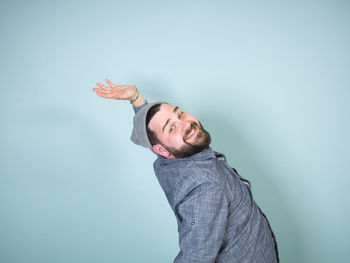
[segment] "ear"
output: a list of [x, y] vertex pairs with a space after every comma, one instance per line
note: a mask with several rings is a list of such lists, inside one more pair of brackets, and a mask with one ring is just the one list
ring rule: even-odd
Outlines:
[[161, 145], [159, 144], [154, 145], [152, 147], [154, 152], [166, 158], [173, 158], [171, 154]]

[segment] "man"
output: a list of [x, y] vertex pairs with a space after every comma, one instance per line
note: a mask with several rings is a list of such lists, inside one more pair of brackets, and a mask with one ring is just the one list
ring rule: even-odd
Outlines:
[[115, 85], [106, 78], [108, 86], [97, 82], [98, 88], [93, 89], [100, 97], [113, 98], [119, 100], [129, 100], [135, 109], [134, 124], [131, 139], [134, 143], [148, 148], [159, 156], [154, 163], [154, 171], [161, 186], [176, 217], [178, 225], [180, 251], [173, 262], [178, 263], [224, 263], [243, 262], [270, 263], [279, 262], [276, 242], [273, 233], [265, 216], [253, 200], [249, 182], [241, 177], [236, 170], [229, 166], [224, 155], [214, 151], [210, 146], [211, 139], [210, 135], [196, 118], [178, 107], [163, 103], [147, 103], [134, 85]]

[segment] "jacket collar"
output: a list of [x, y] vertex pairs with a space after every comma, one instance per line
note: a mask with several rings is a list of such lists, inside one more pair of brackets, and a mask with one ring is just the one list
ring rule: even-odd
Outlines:
[[190, 161], [199, 160], [203, 160], [208, 159], [215, 158], [215, 153], [211, 147], [210, 146], [207, 150], [203, 151], [188, 157], [182, 158], [166, 158], [157, 154], [158, 158], [157, 157], [157, 161], [163, 164], [170, 164], [178, 162]]

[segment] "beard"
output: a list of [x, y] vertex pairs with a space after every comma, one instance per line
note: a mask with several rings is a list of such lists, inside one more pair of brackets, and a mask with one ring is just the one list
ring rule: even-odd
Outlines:
[[[191, 128], [186, 132], [183, 138], [184, 145], [179, 149], [175, 149], [174, 147], [168, 147], [164, 145], [163, 146], [164, 148], [176, 158], [183, 158], [188, 157], [205, 150], [208, 149], [211, 141], [211, 137], [209, 133], [204, 129], [200, 122], [199, 121], [199, 126], [196, 122], [192, 122], [191, 124]], [[187, 142], [185, 138], [187, 138], [189, 134], [194, 127], [196, 127], [197, 131], [196, 137], [192, 143]]]

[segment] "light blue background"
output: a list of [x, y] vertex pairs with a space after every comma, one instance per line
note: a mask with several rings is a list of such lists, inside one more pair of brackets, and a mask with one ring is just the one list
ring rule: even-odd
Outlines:
[[176, 220], [154, 175], [152, 166], [155, 156], [147, 150], [133, 145], [130, 140], [133, 112], [128, 102], [102, 99], [91, 92], [96, 83], [107, 77], [120, 84], [135, 84], [149, 101], [164, 100], [177, 105], [199, 118], [213, 138], [212, 147], [217, 151], [225, 153], [231, 165], [252, 182], [253, 192], [258, 203], [269, 217], [278, 240], [282, 262], [347, 262], [350, 256], [349, 169], [349, 161], [350, 15], [349, 1], [75, 1], [0, 1], [1, 34], [0, 157], [0, 263], [141, 262], [171, 262], [178, 252]]

